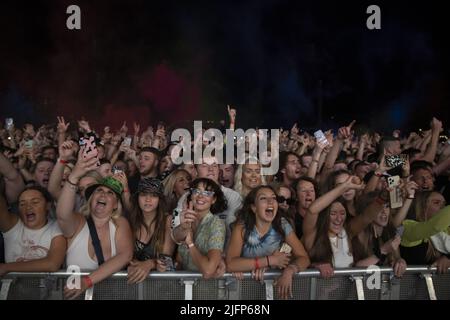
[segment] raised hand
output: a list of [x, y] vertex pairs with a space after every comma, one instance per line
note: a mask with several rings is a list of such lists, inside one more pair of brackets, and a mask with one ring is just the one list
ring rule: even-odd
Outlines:
[[120, 132], [126, 134], [128, 132], [128, 128], [126, 124], [126, 122], [125, 120], [120, 129]]
[[187, 198], [186, 200], [183, 204], [183, 208], [181, 213], [180, 216], [181, 225], [182, 229], [191, 229], [192, 223], [194, 223], [198, 220], [197, 214], [194, 210], [193, 206], [193, 202], [191, 200], [188, 205], [187, 203]]
[[140, 125], [138, 123], [134, 122], [134, 135], [137, 136], [138, 136], [140, 129]]
[[296, 135], [299, 133], [299, 129], [296, 122], [295, 124], [294, 122], [294, 124], [291, 129], [290, 133], [295, 136]]
[[72, 157], [73, 152], [74, 142], [71, 140], [70, 140], [63, 142], [59, 147], [59, 157], [63, 160], [67, 161], [68, 160]]
[[57, 130], [58, 134], [64, 134], [67, 130], [70, 124], [68, 121], [66, 124], [64, 117], [61, 116], [60, 118], [58, 115], [57, 119], [58, 123], [57, 126]]
[[235, 108], [230, 107], [230, 105], [227, 105], [227, 109], [229, 117], [231, 123], [235, 123], [236, 115], [237, 113]]
[[435, 131], [439, 132], [439, 133], [443, 131], [442, 122], [434, 117], [432, 118], [430, 125], [432, 130]]
[[354, 120], [347, 126], [339, 128], [338, 135], [338, 139], [343, 140], [350, 138], [352, 133], [352, 128], [356, 121], [357, 120]]
[[91, 152], [92, 153], [85, 154], [86, 148], [87, 147], [83, 146], [80, 149], [75, 167], [74, 167], [70, 176], [74, 177], [74, 179], [78, 180], [83, 176], [89, 171], [97, 169], [97, 164], [98, 160], [96, 154]]
[[355, 189], [356, 190], [361, 190], [365, 187], [360, 178], [356, 176], [349, 176], [347, 180], [343, 183], [345, 190]]
[[409, 182], [408, 180], [404, 186], [404, 189], [406, 193], [407, 196], [413, 198], [415, 194], [416, 190], [420, 189], [419, 188], [418, 184], [416, 182], [409, 180]]

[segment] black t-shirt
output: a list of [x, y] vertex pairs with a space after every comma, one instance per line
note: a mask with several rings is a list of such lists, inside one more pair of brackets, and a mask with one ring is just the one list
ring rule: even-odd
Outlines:
[[295, 232], [299, 240], [303, 235], [303, 222], [304, 218], [299, 214], [301, 213], [296, 212], [294, 220], [295, 228]]
[[428, 248], [428, 243], [426, 243], [422, 242], [422, 243], [416, 246], [412, 247], [408, 247], [400, 246], [400, 253], [402, 258], [406, 261], [408, 265], [427, 265], [432, 263], [432, 261], [427, 261], [426, 256]]

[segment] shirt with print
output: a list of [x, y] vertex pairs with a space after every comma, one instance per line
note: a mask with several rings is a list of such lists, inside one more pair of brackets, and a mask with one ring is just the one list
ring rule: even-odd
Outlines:
[[20, 219], [19, 219], [15, 226], [3, 234], [5, 245], [5, 261], [10, 262], [27, 261], [45, 258], [47, 255], [54, 237], [62, 235], [62, 232], [55, 220], [49, 220], [47, 224], [43, 227], [41, 229], [35, 230], [27, 228]]
[[[210, 212], [208, 212], [202, 220], [195, 233], [194, 238], [195, 245], [202, 254], [206, 256], [210, 250], [216, 249], [222, 251], [224, 247], [226, 229], [224, 221]], [[185, 245], [180, 245], [178, 251], [181, 257], [184, 270], [193, 271], [200, 271], [193, 262], [188, 249]]]
[[[244, 244], [242, 252], [242, 257], [251, 258], [266, 256], [272, 255], [275, 251], [279, 250], [284, 240], [282, 236], [271, 225], [270, 229], [265, 235], [261, 236], [258, 232], [255, 225], [252, 231], [251, 231], [247, 240]], [[281, 221], [282, 230], [284, 231], [284, 238], [288, 236], [293, 230], [293, 229], [289, 222], [284, 218], [282, 218]]]

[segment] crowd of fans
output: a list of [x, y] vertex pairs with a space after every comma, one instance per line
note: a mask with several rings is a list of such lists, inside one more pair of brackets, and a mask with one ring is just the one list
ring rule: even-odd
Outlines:
[[[450, 196], [450, 140], [441, 138], [442, 122], [433, 117], [429, 129], [404, 135], [398, 129], [387, 135], [371, 132], [355, 135], [354, 122], [340, 128], [335, 135], [330, 129], [324, 133], [326, 139], [320, 139], [296, 126], [281, 131], [279, 143], [279, 171], [274, 175], [263, 175], [261, 163], [219, 164], [214, 154], [199, 164], [189, 163], [174, 165], [170, 156], [174, 143], [170, 141], [170, 131], [161, 123], [144, 131], [135, 122], [132, 133], [125, 124], [116, 132], [107, 126], [102, 133], [93, 131], [86, 119], [69, 124], [60, 116], [56, 125], [45, 125], [36, 130], [32, 123], [16, 129], [13, 124], [1, 129], [0, 178], [0, 277], [9, 272], [56, 271], [71, 265], [90, 272], [81, 282], [81, 288], [65, 288], [66, 298], [75, 298], [88, 288], [123, 269], [128, 270], [128, 283], [140, 283], [153, 271], [164, 272], [183, 270], [200, 272], [205, 279], [220, 277], [227, 271], [242, 279], [242, 272], [252, 272], [255, 279], [262, 280], [268, 269], [282, 269], [281, 275], [275, 282], [278, 296], [285, 299], [292, 294], [292, 276], [308, 268], [318, 268], [323, 277], [333, 277], [334, 269], [375, 265], [392, 267], [396, 276], [401, 277], [408, 265], [434, 265], [441, 272], [446, 272], [450, 266], [450, 207], [446, 205]], [[236, 109], [228, 108], [230, 130], [236, 128]]]

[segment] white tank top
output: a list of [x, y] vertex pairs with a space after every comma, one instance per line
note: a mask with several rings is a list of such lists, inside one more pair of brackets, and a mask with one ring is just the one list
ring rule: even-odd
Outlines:
[[[86, 221], [82, 229], [76, 237], [72, 242], [67, 251], [66, 258], [66, 265], [68, 266], [73, 265], [77, 266], [82, 270], [94, 270], [98, 269], [98, 262], [92, 259], [89, 255], [88, 246], [88, 242], [90, 238], [89, 227]], [[110, 219], [109, 224], [110, 237], [111, 245], [111, 257], [114, 257], [116, 254], [115, 235], [116, 227]]]
[[340, 235], [333, 237], [329, 237], [333, 253], [333, 264], [334, 268], [347, 268], [352, 266], [353, 262], [353, 257], [352, 253], [349, 248], [348, 238], [345, 229], [343, 229]]

